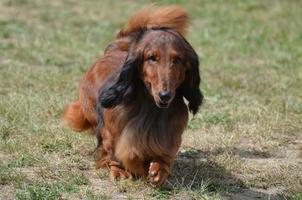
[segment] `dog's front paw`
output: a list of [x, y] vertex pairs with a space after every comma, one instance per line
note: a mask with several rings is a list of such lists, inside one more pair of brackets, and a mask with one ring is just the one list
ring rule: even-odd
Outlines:
[[148, 174], [148, 178], [150, 182], [153, 187], [159, 187], [163, 185], [168, 177], [169, 173], [167, 171], [164, 166], [165, 165], [158, 162], [151, 162], [150, 165]]
[[116, 166], [111, 166], [110, 168], [110, 172], [109, 176], [111, 181], [114, 181], [118, 179], [133, 179], [133, 178], [132, 174], [124, 169], [120, 168]]

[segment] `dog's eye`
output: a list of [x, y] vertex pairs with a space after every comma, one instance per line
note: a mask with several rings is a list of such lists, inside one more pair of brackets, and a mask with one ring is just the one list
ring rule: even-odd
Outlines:
[[151, 55], [147, 57], [148, 62], [149, 61], [156, 62], [157, 61], [157, 57], [155, 55]]
[[180, 57], [175, 57], [172, 62], [173, 62], [173, 65], [177, 65], [181, 63], [182, 62]]

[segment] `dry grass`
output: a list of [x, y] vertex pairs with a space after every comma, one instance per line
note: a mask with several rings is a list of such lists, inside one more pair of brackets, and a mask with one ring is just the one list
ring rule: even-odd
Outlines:
[[284, 1], [272, 0], [241, 1], [237, 0], [221, 1], [163, 1], [162, 4], [179, 3], [189, 10], [193, 20], [188, 39], [196, 49], [202, 61], [201, 69], [206, 102], [200, 112], [191, 120], [183, 139], [183, 144], [174, 168], [174, 175], [163, 189], [154, 190], [141, 180], [112, 183], [108, 181], [106, 171], [94, 171], [93, 152], [96, 140], [86, 135], [76, 134], [69, 130], [61, 127], [59, 119], [65, 104], [75, 98], [80, 78], [109, 41], [113, 40], [114, 34], [134, 11], [152, 1], [86, 1], [2, 0], [0, 4], [0, 186], [0, 199], [220, 199], [224, 198], [237, 199], [302, 199], [302, 37], [302, 2], [297, 0]]

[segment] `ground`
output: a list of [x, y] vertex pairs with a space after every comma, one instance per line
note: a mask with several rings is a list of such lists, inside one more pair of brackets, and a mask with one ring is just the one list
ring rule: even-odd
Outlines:
[[192, 19], [190, 30], [187, 37], [199, 55], [201, 62], [202, 89], [205, 95], [206, 101], [196, 117], [190, 116], [189, 126], [183, 136], [183, 143], [173, 170], [173, 175], [162, 189], [153, 189], [142, 180], [110, 182], [107, 177], [108, 171], [96, 171], [94, 167], [93, 153], [96, 143], [95, 139], [87, 134], [76, 133], [60, 125], [60, 118], [65, 105], [76, 98], [79, 82], [83, 74], [91, 65], [134, 11], [155, 1], [128, 1], [93, 0], [87, 1], [65, 0], [0, 0], [0, 199], [286, 199], [295, 200], [302, 199], [302, 0], [266, 0], [243, 1], [237, 0], [218, 1], [204, 0], [200, 1], [168, 0], [155, 3], [162, 4], [178, 3], [187, 9]]

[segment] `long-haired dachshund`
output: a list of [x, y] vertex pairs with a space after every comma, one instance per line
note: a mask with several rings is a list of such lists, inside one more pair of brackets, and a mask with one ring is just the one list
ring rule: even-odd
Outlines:
[[116, 40], [108, 45], [104, 52], [104, 56], [96, 61], [94, 65], [87, 71], [81, 82], [78, 100], [67, 105], [63, 118], [65, 124], [76, 131], [83, 131], [91, 128], [99, 141], [96, 150], [96, 168], [110, 167], [110, 179], [122, 178], [143, 177], [148, 178], [152, 185], [161, 186], [166, 180], [171, 171], [172, 166], [181, 142], [181, 136], [188, 122], [188, 110], [195, 114], [202, 103], [203, 97], [199, 87], [200, 81], [198, 55], [184, 37], [188, 23], [188, 17], [185, 11], [177, 6], [167, 6], [165, 7], [150, 7], [135, 14], [128, 23], [117, 35]]

